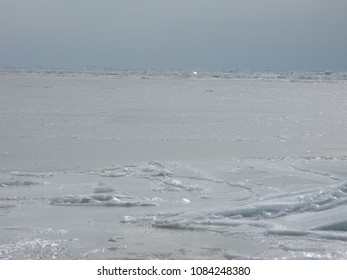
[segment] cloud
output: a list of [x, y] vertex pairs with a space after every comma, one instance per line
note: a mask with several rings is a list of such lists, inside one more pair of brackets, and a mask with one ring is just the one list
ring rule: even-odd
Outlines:
[[0, 63], [28, 64], [99, 65], [130, 67], [162, 67], [173, 68], [188, 67], [292, 69], [296, 68], [344, 68], [347, 63], [344, 53], [347, 45], [347, 22], [346, 18], [347, 6], [345, 1], [301, 0], [284, 1], [272, 0], [218, 0], [214, 1], [200, 0], [171, 1], [167, 0], [123, 0], [117, 1], [103, 0], [97, 1], [83, 0], [2, 0], [0, 4], [0, 34], [3, 44], [0, 54]]

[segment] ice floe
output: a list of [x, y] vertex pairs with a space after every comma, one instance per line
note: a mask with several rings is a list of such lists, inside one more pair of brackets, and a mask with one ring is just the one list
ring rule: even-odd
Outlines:
[[0, 187], [4, 187], [21, 186], [29, 186], [37, 184], [34, 181], [30, 180], [26, 180], [18, 179], [13, 176], [0, 174]]
[[154, 202], [149, 199], [142, 198], [138, 198], [133, 196], [120, 194], [107, 194], [99, 193], [101, 194], [81, 195], [68, 195], [61, 197], [55, 197], [50, 199], [50, 203], [53, 205], [59, 205], [66, 206], [70, 205], [75, 206], [118, 206], [123, 207], [146, 206], [157, 206], [158, 204]]

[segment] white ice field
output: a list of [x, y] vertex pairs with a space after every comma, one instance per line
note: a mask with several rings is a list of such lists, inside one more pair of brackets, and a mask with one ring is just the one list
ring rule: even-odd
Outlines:
[[0, 67], [0, 259], [347, 259], [347, 74], [334, 72], [290, 73], [220, 71], [216, 72], [116, 70], [110, 69], [76, 68], [53, 69]]

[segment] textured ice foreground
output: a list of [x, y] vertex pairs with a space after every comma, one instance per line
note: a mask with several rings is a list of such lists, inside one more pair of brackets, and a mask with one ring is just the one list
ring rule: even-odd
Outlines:
[[170, 72], [103, 69], [43, 69], [2, 67], [0, 73], [0, 248], [0, 259], [212, 259], [347, 259], [347, 116], [347, 77], [345, 73], [325, 72], [303, 73], [235, 72]]

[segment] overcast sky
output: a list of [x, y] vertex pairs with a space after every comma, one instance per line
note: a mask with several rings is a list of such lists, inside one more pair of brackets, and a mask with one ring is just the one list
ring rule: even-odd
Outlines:
[[232, 69], [308, 70], [347, 70], [347, 0], [0, 0], [0, 64], [21, 65], [70, 66], [94, 65], [99, 66], [184, 69], [205, 68]]

